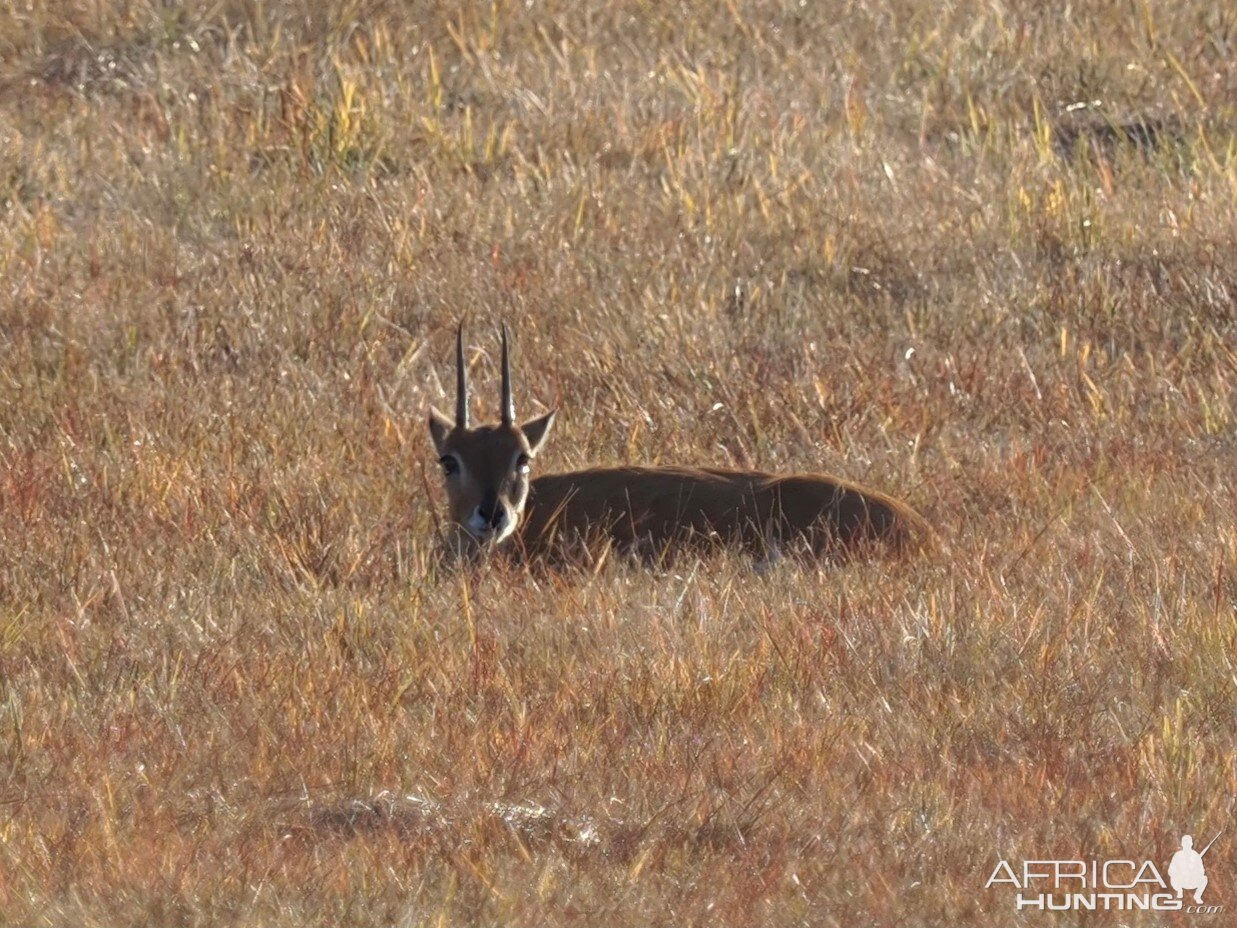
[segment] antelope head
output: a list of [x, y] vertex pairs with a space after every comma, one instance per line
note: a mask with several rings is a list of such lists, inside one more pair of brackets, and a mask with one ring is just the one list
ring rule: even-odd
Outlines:
[[518, 527], [528, 497], [532, 462], [547, 436], [555, 415], [553, 411], [520, 425], [516, 424], [506, 329], [503, 325], [501, 346], [502, 392], [499, 424], [470, 428], [467, 370], [464, 357], [461, 324], [457, 334], [456, 356], [457, 374], [457, 401], [454, 421], [431, 406], [429, 428], [443, 471], [452, 523], [481, 545], [497, 545], [511, 537]]

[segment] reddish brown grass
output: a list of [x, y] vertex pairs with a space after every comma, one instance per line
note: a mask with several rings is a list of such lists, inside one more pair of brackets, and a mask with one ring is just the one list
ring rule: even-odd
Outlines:
[[[0, 4], [0, 923], [19, 925], [255, 924], [990, 925], [1071, 921], [1015, 913], [1008, 894], [982, 889], [998, 857], [1150, 855], [1163, 865], [1182, 831], [1233, 833], [1237, 781], [1236, 209], [1234, 18], [1213, 2], [1075, 5], [1071, 14], [1024, 4], [540, 3], [457, 6], [366, 0], [114, 4]], [[908, 565], [781, 569], [758, 577], [741, 556], [648, 571], [616, 563], [596, 574], [440, 573], [432, 567], [436, 477], [423, 414], [451, 401], [450, 332], [465, 313], [481, 352], [500, 317], [517, 327], [521, 412], [561, 405], [545, 469], [637, 461], [835, 472], [905, 497], [940, 529], [944, 550]], [[1215, 901], [1237, 911], [1235, 842], [1225, 836], [1208, 855]], [[1138, 913], [1096, 917], [1096, 924], [1162, 925]], [[1149, 145], [1122, 128], [1151, 120], [1160, 128]]]

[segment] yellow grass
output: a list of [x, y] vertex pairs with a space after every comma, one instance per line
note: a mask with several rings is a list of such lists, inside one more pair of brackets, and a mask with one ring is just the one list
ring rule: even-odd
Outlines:
[[[1083, 917], [1015, 913], [1010, 893], [982, 888], [998, 858], [1148, 856], [1163, 867], [1182, 833], [1227, 832], [1206, 858], [1221, 916], [1172, 922], [1217, 926], [1237, 909], [1237, 309], [1237, 80], [1234, 15], [1215, 2], [1041, 4], [544, 2], [447, 5], [386, 0], [6, 3], [0, 12], [0, 923], [14, 925], [1068, 925]], [[424, 419], [429, 404], [452, 406], [452, 327], [467, 317], [475, 386], [488, 418], [497, 414], [496, 323], [513, 325], [520, 413], [563, 407], [541, 468], [642, 461], [833, 471], [906, 497], [940, 528], [943, 552], [912, 563], [785, 567], [761, 576], [739, 555], [654, 572], [616, 562], [597, 574], [437, 573], [432, 525], [441, 497]], [[1084, 923], [1159, 926], [1163, 916], [1112, 912]], [[1125, 127], [1154, 123], [1154, 145], [1130, 144]]]

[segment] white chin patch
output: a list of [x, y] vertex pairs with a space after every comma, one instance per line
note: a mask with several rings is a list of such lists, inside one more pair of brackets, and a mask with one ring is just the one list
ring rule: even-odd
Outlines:
[[483, 544], [500, 544], [513, 534], [515, 526], [509, 521], [505, 522], [501, 530], [496, 533], [484, 519], [474, 516], [467, 521], [464, 527], [470, 535]]

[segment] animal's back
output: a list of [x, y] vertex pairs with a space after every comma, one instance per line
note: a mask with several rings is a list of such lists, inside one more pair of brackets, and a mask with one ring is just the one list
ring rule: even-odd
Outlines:
[[519, 541], [526, 553], [534, 555], [572, 545], [606, 542], [624, 550], [648, 549], [657, 554], [668, 546], [734, 544], [755, 549], [806, 543], [816, 554], [843, 555], [868, 545], [904, 551], [926, 540], [930, 533], [926, 522], [910, 507], [882, 493], [823, 474], [778, 476], [762, 472], [708, 468], [631, 466], [595, 468], [534, 478]]

